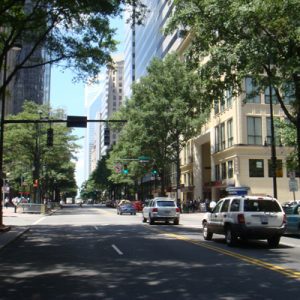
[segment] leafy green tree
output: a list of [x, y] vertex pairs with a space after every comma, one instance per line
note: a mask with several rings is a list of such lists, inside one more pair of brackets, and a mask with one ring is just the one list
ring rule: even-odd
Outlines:
[[[205, 102], [201, 103], [198, 96], [199, 82], [197, 74], [187, 69], [185, 63], [181, 61], [175, 53], [167, 56], [164, 60], [154, 58], [147, 70], [147, 76], [141, 78], [139, 82], [134, 84], [132, 96], [126, 107], [122, 110], [117, 117], [128, 120], [121, 133], [120, 140], [112, 151], [111, 157], [108, 162], [111, 168], [118, 158], [136, 158], [143, 155], [148, 156], [153, 160], [150, 163], [149, 169], [151, 169], [151, 164], [155, 163], [160, 171], [162, 186], [162, 194], [165, 193], [164, 179], [170, 163], [175, 163], [177, 167], [177, 175], [180, 179], [179, 154], [182, 148], [186, 143], [195, 133], [195, 129], [197, 129], [207, 117], [206, 113], [207, 109]], [[133, 178], [141, 175], [144, 167], [137, 162], [130, 162], [128, 165]], [[114, 174], [112, 179], [124, 178], [123, 174]]]
[[[9, 68], [6, 81], [0, 88], [1, 93], [15, 74], [21, 68], [31, 68], [46, 64], [52, 64], [64, 62], [65, 68], [72, 69], [75, 74], [77, 79], [90, 80], [98, 75], [101, 67], [111, 62], [110, 53], [116, 50], [116, 40], [114, 40], [115, 29], [111, 28], [110, 19], [116, 17], [120, 17], [125, 5], [129, 5], [128, 8], [132, 7], [132, 14], [138, 22], [142, 19], [143, 14], [145, 11], [145, 6], [140, 3], [140, 0], [103, 0], [99, 1], [89, 0], [81, 0], [77, 1], [69, 0], [33, 0], [27, 1], [1, 0], [0, 5], [0, 69], [2, 70], [8, 53], [14, 46], [19, 45], [26, 47], [26, 53], [22, 58], [18, 64]], [[45, 51], [43, 61], [37, 60], [33, 55], [35, 51], [45, 46]]]
[[[55, 190], [56, 197], [62, 192], [76, 195], [77, 188], [75, 180], [75, 158], [73, 153], [79, 148], [76, 143], [77, 137], [72, 134], [71, 129], [61, 124], [53, 123], [52, 125], [41, 123], [11, 123], [6, 125], [4, 144], [4, 166], [5, 172], [10, 174], [9, 176], [12, 180], [11, 184], [16, 192], [25, 188], [32, 192], [33, 181], [38, 179], [39, 189], [42, 196], [47, 194], [53, 196]], [[49, 119], [50, 108], [45, 105], [39, 105], [28, 101], [24, 103], [23, 111], [15, 116], [8, 117], [8, 121], [37, 120], [41, 119], [45, 120]], [[54, 137], [53, 146], [47, 146], [47, 131], [50, 125], [54, 131]], [[55, 112], [52, 112], [52, 117], [55, 118]]]
[[300, 52], [300, 33], [299, 29], [300, 7], [300, 2], [292, 0], [257, 0], [253, 1], [235, 0], [208, 0], [204, 1], [192, 0], [181, 1], [173, 0], [176, 8], [169, 24], [167, 32], [173, 31], [181, 28], [183, 33], [189, 33], [191, 40], [191, 44], [187, 53], [187, 61], [192, 69], [196, 69], [202, 82], [202, 91], [199, 96], [212, 103], [215, 99], [222, 99], [225, 90], [230, 90], [236, 94], [242, 92], [242, 83], [245, 77], [249, 75], [254, 78], [261, 92], [271, 86], [278, 101], [285, 115], [297, 129], [297, 149], [298, 163], [300, 159]]

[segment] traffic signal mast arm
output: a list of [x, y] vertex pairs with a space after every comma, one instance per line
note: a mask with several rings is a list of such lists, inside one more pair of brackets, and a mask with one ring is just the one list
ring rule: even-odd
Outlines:
[[[22, 119], [20, 120], [4, 120], [5, 125], [6, 124], [13, 123], [68, 123], [71, 125], [72, 125], [72, 121], [65, 120], [59, 119], [38, 119], [34, 120]], [[89, 122], [94, 123], [98, 122], [115, 123], [113, 122], [120, 123], [125, 123], [128, 121], [126, 120], [90, 120], [86, 119], [84, 122]], [[77, 127], [75, 122], [74, 121], [74, 126], [68, 126], [71, 127]], [[79, 127], [81, 127], [80, 125]]]

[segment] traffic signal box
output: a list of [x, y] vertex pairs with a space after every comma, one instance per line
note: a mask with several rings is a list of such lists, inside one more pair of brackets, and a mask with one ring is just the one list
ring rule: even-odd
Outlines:
[[123, 167], [123, 174], [127, 175], [129, 173], [127, 164], [124, 164]]
[[153, 176], [158, 175], [158, 169], [156, 164], [155, 163], [152, 167], [152, 172], [151, 170], [152, 175], [155, 175]]
[[37, 179], [35, 179], [33, 183], [33, 187], [37, 188], [39, 185], [39, 180]]
[[107, 126], [105, 129], [104, 127], [104, 144], [105, 146], [109, 146], [110, 144], [110, 130]]
[[47, 131], [47, 145], [48, 147], [52, 147], [53, 145], [53, 130], [52, 128], [48, 128]]

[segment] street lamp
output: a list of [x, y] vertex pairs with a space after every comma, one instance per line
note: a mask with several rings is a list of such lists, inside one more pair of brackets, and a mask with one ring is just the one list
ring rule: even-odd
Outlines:
[[[273, 188], [273, 197], [277, 199], [277, 179], [276, 175], [277, 167], [276, 146], [275, 137], [274, 123], [273, 108], [272, 86], [271, 79], [271, 59], [269, 59], [269, 73], [270, 71], [269, 78], [268, 88], [269, 90], [270, 118], [271, 142], [271, 168], [272, 172]], [[265, 146], [267, 146], [267, 144], [265, 141]]]
[[[0, 179], [1, 193], [3, 193], [4, 184], [4, 180], [3, 159], [3, 148], [5, 120], [5, 99], [6, 94], [7, 66], [7, 57], [8, 51], [6, 51], [4, 57], [4, 64], [2, 79], [2, 96], [1, 109], [0, 130]], [[0, 197], [0, 229], [4, 229], [8, 228], [3, 224], [3, 208], [2, 197]], [[16, 46], [11, 47], [12, 50], [20, 51], [22, 47]]]

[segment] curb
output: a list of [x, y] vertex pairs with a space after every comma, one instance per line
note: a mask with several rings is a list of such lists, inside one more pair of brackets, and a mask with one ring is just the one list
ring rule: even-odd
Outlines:
[[[26, 228], [16, 233], [9, 232], [9, 231], [3, 234], [11, 235], [11, 237], [8, 237], [6, 241], [5, 240], [2, 245], [1, 241], [1, 238], [0, 239], [0, 251], [4, 249], [7, 246], [12, 243], [19, 238], [24, 234], [30, 230], [29, 226], [28, 228]], [[1, 237], [1, 234], [0, 236]]]

